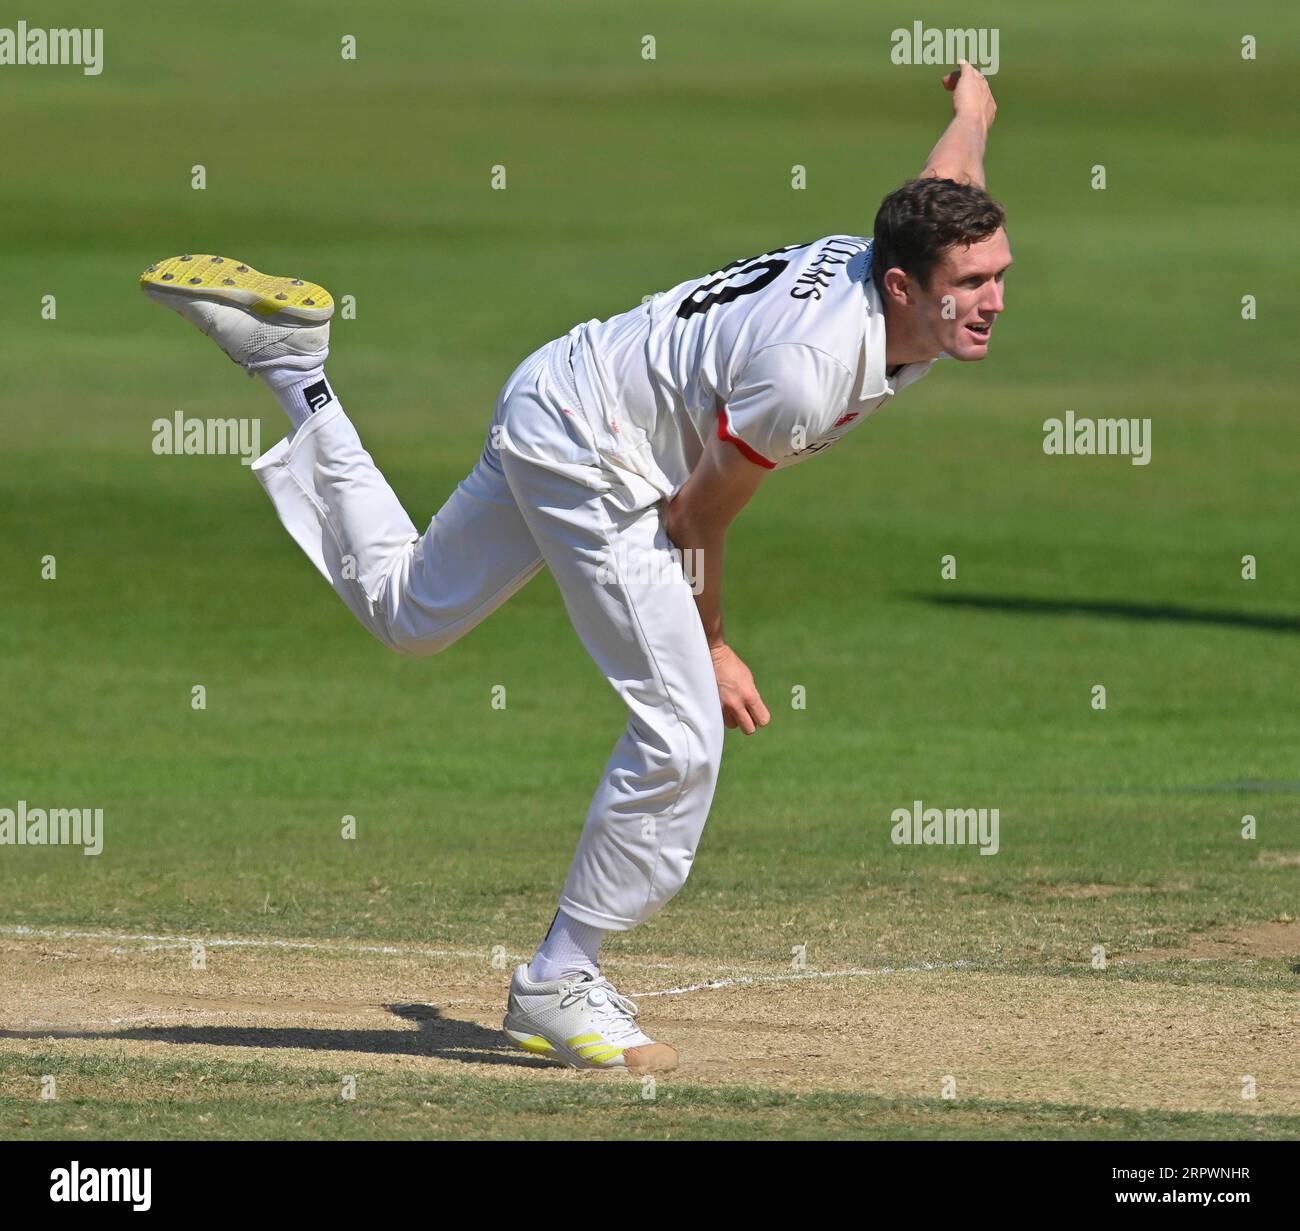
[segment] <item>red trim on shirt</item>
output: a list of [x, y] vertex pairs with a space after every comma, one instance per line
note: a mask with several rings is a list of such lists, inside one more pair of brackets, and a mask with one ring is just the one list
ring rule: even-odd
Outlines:
[[769, 461], [738, 437], [732, 434], [728, 427], [725, 407], [719, 407], [718, 414], [718, 439], [734, 444], [748, 460], [766, 469], [776, 469], [776, 463]]

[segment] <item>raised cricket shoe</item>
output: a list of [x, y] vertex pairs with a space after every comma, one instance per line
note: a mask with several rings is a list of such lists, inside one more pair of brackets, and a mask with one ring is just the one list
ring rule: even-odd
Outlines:
[[513, 1043], [524, 1050], [581, 1069], [623, 1069], [635, 1073], [662, 1072], [675, 1068], [679, 1059], [674, 1047], [649, 1039], [635, 1024], [639, 1010], [631, 1000], [619, 994], [605, 977], [581, 974], [546, 983], [529, 982], [526, 963], [516, 967], [510, 987], [504, 1030]]
[[270, 366], [311, 369], [322, 364], [328, 353], [329, 320], [334, 310], [334, 299], [323, 287], [299, 279], [264, 275], [244, 262], [219, 256], [194, 254], [174, 257], [149, 266], [139, 277], [141, 288], [149, 297], [172, 309], [216, 342], [227, 355], [251, 374]]

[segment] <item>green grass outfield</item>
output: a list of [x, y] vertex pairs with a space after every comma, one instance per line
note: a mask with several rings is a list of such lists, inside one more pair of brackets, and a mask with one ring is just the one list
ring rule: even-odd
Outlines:
[[[332, 1069], [290, 1070], [269, 1064], [103, 1059], [69, 1063], [65, 1056], [35, 1053], [19, 1063], [0, 1057], [0, 1082], [16, 1069], [55, 1068], [93, 1087], [86, 1097], [20, 1111], [6, 1125], [12, 1135], [52, 1138], [110, 1139], [124, 1135], [152, 1139], [232, 1138], [321, 1139], [588, 1139], [595, 1136], [654, 1139], [750, 1139], [1018, 1140], [1039, 1136], [1062, 1140], [1251, 1140], [1300, 1136], [1300, 1117], [1263, 1115], [1244, 1123], [1239, 1115], [1204, 1113], [1146, 1112], [1030, 1102], [948, 1101], [938, 1098], [899, 1099], [821, 1091], [801, 1095], [739, 1086], [671, 1091], [651, 1102], [632, 1089], [596, 1082], [501, 1081], [463, 1075], [397, 1073], [366, 1080], [362, 1104], [340, 1100], [338, 1072]], [[121, 1089], [133, 1085], [152, 1095], [133, 1106], [124, 1106]]]
[[[1294, 347], [1296, 9], [1291, 3], [924, 6], [836, 3], [455, 3], [157, 6], [102, 4], [105, 69], [0, 67], [0, 102], [14, 137], [0, 185], [4, 328], [0, 804], [104, 808], [104, 853], [0, 847], [0, 924], [200, 935], [326, 938], [528, 950], [547, 924], [592, 790], [623, 721], [620, 704], [579, 646], [547, 574], [442, 657], [400, 660], [369, 639], [301, 556], [237, 458], [154, 456], [154, 419], [262, 415], [264, 448], [284, 432], [274, 400], [134, 287], [145, 264], [178, 251], [219, 251], [356, 296], [357, 318], [335, 324], [331, 377], [364, 439], [421, 526], [476, 461], [498, 388], [522, 356], [570, 327], [749, 253], [837, 231], [868, 233], [879, 198], [919, 169], [948, 116], [937, 68], [889, 63], [894, 27], [985, 24], [1001, 30], [989, 187], [1007, 203], [1016, 264], [989, 361], [944, 365], [839, 449], [767, 482], [728, 542], [727, 629], [775, 716], [753, 740], [729, 732], [721, 786], [691, 882], [653, 923], [611, 941], [611, 953], [787, 966], [796, 943], [814, 968], [931, 962], [1091, 979], [1090, 950], [1179, 949], [1208, 934], [1298, 915], [1300, 570]], [[901, 1107], [866, 1090], [768, 1107], [764, 1091], [692, 1091], [674, 1135], [963, 1135], [963, 1113], [924, 1098]], [[386, 1079], [366, 1132], [438, 1135], [417, 1109], [442, 1099], [507, 1135], [554, 1135], [598, 1093], [521, 1079], [506, 1117], [472, 1076]], [[20, 1095], [0, 1104], [0, 1133], [151, 1136], [216, 1133], [183, 1098], [162, 1108], [131, 1079], [136, 1059], [87, 1104], [36, 1126]], [[1180, 1135], [1179, 1117], [1025, 1103], [965, 1121], [973, 1136]], [[889, 813], [913, 802], [1001, 809], [1000, 853], [892, 845]], [[1044, 456], [1042, 425], [1066, 414], [1152, 419], [1153, 461]], [[1295, 993], [1297, 953], [1116, 970], [1113, 977]], [[257, 1102], [274, 1069], [230, 1065], [231, 1100], [215, 1113], [228, 1134], [300, 1135], [291, 1112]], [[1260, 1125], [1226, 1114], [1192, 1124], [1187, 1135], [1246, 1136]], [[57, 3], [39, 24], [85, 24], [85, 12]], [[342, 815], [357, 817], [359, 840], [339, 840]], [[1241, 60], [1241, 35], [1258, 37], [1258, 60]]]

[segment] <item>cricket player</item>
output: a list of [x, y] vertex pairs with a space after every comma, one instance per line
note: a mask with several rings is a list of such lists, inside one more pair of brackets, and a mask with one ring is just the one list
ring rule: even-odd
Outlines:
[[146, 293], [190, 321], [276, 394], [293, 430], [252, 465], [287, 531], [362, 624], [383, 644], [407, 656], [436, 655], [480, 623], [542, 569], [551, 569], [577, 636], [628, 708], [628, 721], [592, 800], [553, 922], [532, 960], [514, 970], [503, 1028], [526, 1051], [580, 1068], [664, 1071], [677, 1065], [677, 1051], [641, 1032], [637, 1007], [600, 973], [598, 954], [605, 933], [630, 929], [657, 912], [684, 885], [715, 793], [726, 727], [752, 734], [771, 720], [750, 671], [724, 637], [721, 598], [726, 530], [770, 472], [804, 460], [835, 444], [930, 369], [940, 355], [971, 362], [986, 357], [1011, 258], [1002, 209], [984, 190], [983, 154], [996, 107], [986, 80], [963, 61], [945, 80], [955, 114], [918, 178], [886, 197], [869, 238], [840, 234], [760, 253], [676, 286], [621, 316], [580, 324], [523, 360], [499, 395], [483, 454], [421, 535], [370, 457], [325, 373], [332, 297], [312, 282], [263, 275], [236, 259], [191, 254], [153, 264], [139, 279]]

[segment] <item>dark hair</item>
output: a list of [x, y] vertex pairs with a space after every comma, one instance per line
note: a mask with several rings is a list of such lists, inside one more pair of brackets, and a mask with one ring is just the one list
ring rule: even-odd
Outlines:
[[883, 277], [890, 268], [899, 267], [926, 287], [935, 266], [945, 251], [953, 246], [970, 244], [987, 238], [1006, 223], [1004, 208], [981, 188], [947, 179], [925, 178], [912, 180], [888, 195], [880, 205], [873, 226], [872, 278], [879, 293], [884, 294]]

